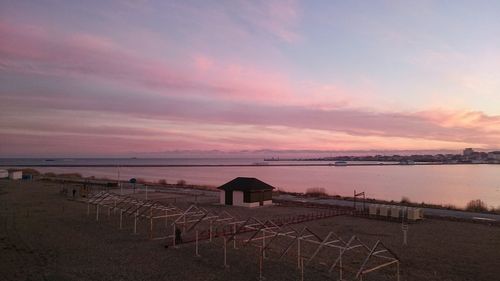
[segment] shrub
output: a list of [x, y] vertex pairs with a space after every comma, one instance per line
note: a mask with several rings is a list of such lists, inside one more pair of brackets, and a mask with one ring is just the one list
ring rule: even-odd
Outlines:
[[458, 209], [455, 205], [451, 204], [447, 204], [443, 205], [443, 208], [450, 210], [454, 210]]
[[167, 185], [167, 181], [165, 179], [161, 179], [157, 182], [161, 185]]
[[24, 173], [22, 174], [29, 174], [34, 176], [39, 175], [40, 175], [40, 172], [34, 169], [30, 168], [24, 168], [20, 170]]
[[177, 182], [177, 186], [185, 186], [186, 185], [186, 181], [181, 179], [182, 180], [178, 180]]
[[52, 172], [48, 172], [43, 174], [45, 175], [43, 176], [50, 177], [56, 177], [56, 174]]
[[400, 202], [404, 204], [407, 204], [412, 203], [408, 197], [404, 196], [403, 196]]
[[486, 205], [482, 200], [478, 199], [475, 200], [472, 200], [468, 202], [465, 209], [468, 211], [481, 212], [489, 211]]
[[136, 183], [142, 184], [146, 183], [146, 180], [143, 178], [137, 178], [136, 181]]
[[306, 190], [306, 194], [307, 196], [316, 197], [326, 196], [328, 195], [325, 190], [324, 188], [316, 187], [312, 187], [314, 188], [309, 188]]

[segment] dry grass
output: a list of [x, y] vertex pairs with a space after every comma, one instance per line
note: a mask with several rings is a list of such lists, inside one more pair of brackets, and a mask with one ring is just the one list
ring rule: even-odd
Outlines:
[[482, 200], [478, 199], [474, 200], [472, 200], [468, 202], [465, 209], [468, 211], [477, 212], [487, 212], [488, 210], [487, 206], [486, 205]]
[[314, 187], [312, 188], [307, 188], [305, 195], [311, 197], [321, 197], [328, 196], [328, 194], [325, 189], [326, 188]]

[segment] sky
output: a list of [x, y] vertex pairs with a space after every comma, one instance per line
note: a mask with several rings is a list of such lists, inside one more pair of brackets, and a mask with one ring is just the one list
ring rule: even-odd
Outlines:
[[500, 145], [500, 1], [258, 1], [150, 1], [146, 0], [96, 1], [53, 0], [23, 1], [0, 0], [0, 157], [53, 156], [115, 156], [174, 151], [309, 150], [328, 151], [375, 150], [459, 150], [464, 148], [495, 149]]

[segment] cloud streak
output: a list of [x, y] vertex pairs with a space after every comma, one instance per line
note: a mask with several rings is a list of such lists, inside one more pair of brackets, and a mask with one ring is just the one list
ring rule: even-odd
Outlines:
[[[177, 149], [382, 149], [447, 149], [464, 147], [493, 148], [500, 143], [500, 112], [493, 107], [498, 86], [495, 77], [498, 58], [493, 50], [482, 57], [479, 64], [469, 54], [452, 49], [430, 50], [406, 39], [415, 37], [392, 29], [394, 18], [372, 27], [380, 19], [369, 17], [363, 11], [343, 13], [343, 5], [333, 4], [321, 13], [292, 1], [234, 1], [210, 3], [170, 2], [121, 4], [114, 10], [108, 5], [91, 7], [83, 14], [78, 7], [65, 3], [52, 8], [71, 11], [76, 18], [70, 22], [58, 12], [45, 12], [50, 18], [20, 8], [28, 4], [9, 4], [0, 25], [0, 155], [23, 150], [27, 147], [38, 153], [70, 152], [80, 147], [82, 153], [121, 153], [140, 150], [148, 152]], [[421, 18], [413, 13], [409, 22], [419, 41], [426, 41], [427, 32], [411, 24]], [[328, 21], [309, 17], [335, 12], [337, 24], [317, 25]], [[423, 72], [437, 74], [435, 79], [420, 79]], [[352, 23], [353, 14], [366, 19], [359, 23]], [[476, 105], [487, 99], [494, 101], [480, 107]], [[399, 48], [410, 48], [410, 52], [401, 52]], [[384, 49], [376, 49], [387, 44], [392, 45]]]

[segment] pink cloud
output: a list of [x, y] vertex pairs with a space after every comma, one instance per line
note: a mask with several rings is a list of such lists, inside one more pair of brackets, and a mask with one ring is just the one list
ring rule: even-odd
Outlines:
[[[169, 64], [145, 58], [121, 48], [118, 44], [109, 39], [87, 34], [74, 34], [66, 36], [53, 31], [41, 33], [31, 32], [27, 26], [13, 26], [3, 22], [0, 28], [0, 37], [3, 42], [10, 42], [0, 46], [0, 60], [3, 71], [23, 73], [32, 73], [63, 76], [74, 75], [83, 75], [115, 80], [127, 83], [133, 83], [147, 87], [168, 95], [191, 94], [212, 96], [227, 99], [270, 100], [282, 98], [292, 90], [286, 77], [277, 72], [273, 72], [243, 63], [221, 62], [204, 55], [199, 55], [194, 58], [194, 68], [179, 67], [174, 63]], [[186, 90], [179, 93], [179, 89]]]
[[295, 31], [298, 20], [300, 15], [298, 2], [294, 0], [286, 0], [284, 1], [238, 1], [238, 7], [243, 10], [240, 15], [246, 20], [256, 26], [272, 34], [278, 38], [288, 42], [292, 42], [296, 41], [300, 38], [299, 34]]

